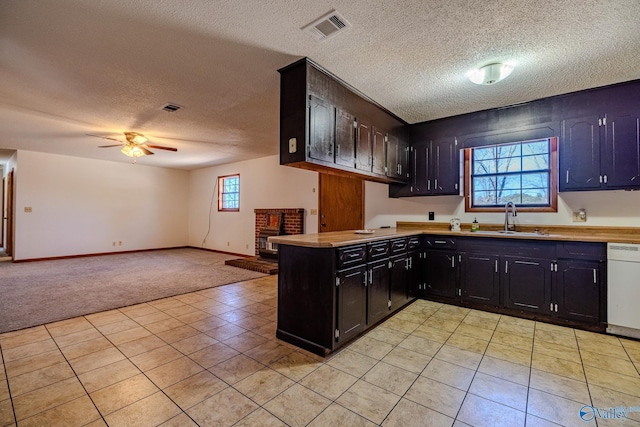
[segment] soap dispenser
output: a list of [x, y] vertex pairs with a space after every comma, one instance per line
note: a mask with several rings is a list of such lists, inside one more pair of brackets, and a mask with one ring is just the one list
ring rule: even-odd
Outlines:
[[480, 227], [476, 217], [474, 220], [471, 227], [471, 231], [474, 232], [478, 231]]

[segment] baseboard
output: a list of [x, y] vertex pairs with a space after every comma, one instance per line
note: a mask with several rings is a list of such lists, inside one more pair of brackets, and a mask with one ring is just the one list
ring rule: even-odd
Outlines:
[[90, 257], [122, 254], [135, 253], [153, 251], [175, 249], [188, 248], [192, 248], [189, 246], [179, 246], [175, 247], [156, 248], [148, 249], [144, 249], [125, 251], [107, 252], [101, 253], [81, 254], [61, 256], [53, 257], [33, 258], [16, 260], [14, 259], [13, 263], [33, 262], [42, 261], [57, 260], [77, 258]]
[[188, 246], [187, 247], [195, 249], [198, 249], [206, 251], [224, 254], [236, 256], [241, 257], [251, 257], [256, 255], [250, 255], [237, 253], [212, 249], [200, 247]]

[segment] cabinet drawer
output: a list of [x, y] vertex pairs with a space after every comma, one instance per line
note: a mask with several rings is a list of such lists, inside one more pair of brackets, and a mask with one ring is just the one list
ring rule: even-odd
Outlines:
[[367, 251], [368, 253], [368, 261], [378, 260], [389, 256], [389, 241], [384, 241], [382, 242], [372, 243], [368, 245]]
[[390, 251], [391, 255], [395, 255], [405, 253], [407, 250], [407, 240], [406, 238], [402, 238], [400, 239], [395, 239], [391, 240], [390, 245]]
[[344, 248], [338, 250], [338, 270], [342, 269], [352, 267], [357, 265], [366, 263], [366, 259], [367, 251], [365, 245], [361, 245], [357, 246], [351, 246]]
[[569, 259], [575, 259], [594, 260], [598, 261], [605, 260], [607, 255], [607, 250], [606, 243], [586, 242], [574, 242], [562, 241], [557, 243], [557, 252], [558, 258]]
[[421, 245], [420, 238], [417, 236], [413, 236], [415, 237], [410, 237], [408, 238], [407, 249], [409, 251], [417, 250], [421, 249]]
[[425, 247], [432, 249], [456, 249], [456, 239], [451, 237], [443, 236], [427, 236], [425, 239]]

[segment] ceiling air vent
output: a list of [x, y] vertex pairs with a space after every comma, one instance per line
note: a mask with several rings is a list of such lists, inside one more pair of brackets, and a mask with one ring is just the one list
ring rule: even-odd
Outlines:
[[182, 106], [176, 104], [170, 103], [168, 103], [162, 107], [162, 110], [169, 112], [175, 112], [183, 108]]
[[320, 41], [324, 40], [351, 26], [351, 24], [342, 16], [334, 10], [302, 28], [301, 29], [311, 34], [316, 39]]

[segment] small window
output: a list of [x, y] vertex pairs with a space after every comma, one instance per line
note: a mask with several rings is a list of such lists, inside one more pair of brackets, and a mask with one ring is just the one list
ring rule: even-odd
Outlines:
[[218, 178], [218, 211], [239, 211], [239, 199], [240, 193], [239, 182], [240, 178], [239, 174], [224, 176]]
[[556, 159], [557, 147], [556, 138], [545, 139], [479, 147], [465, 150], [465, 194], [467, 211], [491, 211], [503, 209], [507, 202], [512, 201], [522, 210], [543, 211], [557, 211], [557, 172]]

